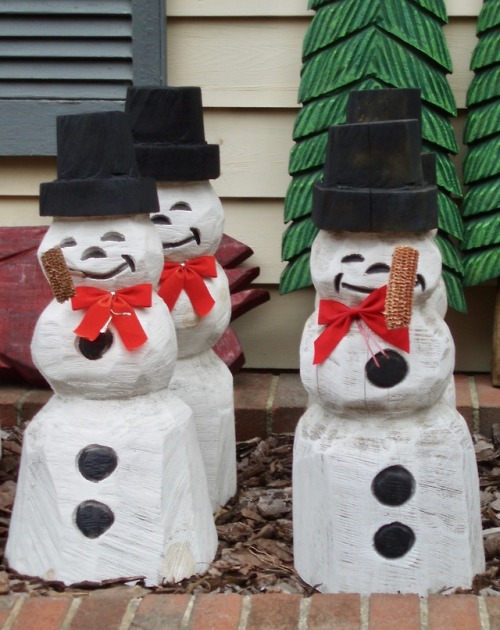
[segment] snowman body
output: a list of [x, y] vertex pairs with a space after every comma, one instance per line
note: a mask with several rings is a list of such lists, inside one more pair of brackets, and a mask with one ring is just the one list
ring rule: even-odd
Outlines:
[[314, 343], [326, 326], [319, 326], [317, 309], [306, 323], [301, 344], [301, 376], [311, 403], [297, 427], [294, 449], [294, 551], [296, 568], [303, 579], [325, 592], [400, 592], [426, 594], [453, 586], [470, 587], [474, 575], [484, 569], [479, 502], [479, 489], [474, 451], [467, 425], [455, 409], [453, 388], [454, 346], [448, 329], [442, 318], [441, 256], [433, 240], [434, 233], [354, 233], [320, 230], [311, 250], [311, 273], [319, 299], [334, 300], [355, 308], [374, 290], [387, 284], [392, 254], [396, 245], [409, 245], [420, 252], [409, 335], [410, 353], [379, 338], [359, 320], [354, 320], [348, 331], [324, 362], [314, 365]]
[[[73, 310], [70, 303], [51, 302], [38, 320], [32, 344], [33, 359], [56, 393], [30, 424], [25, 434], [19, 483], [6, 553], [10, 565], [19, 572], [70, 583], [102, 580], [125, 576], [143, 576], [147, 585], [159, 584], [164, 580], [178, 580], [206, 569], [216, 553], [217, 540], [206, 488], [206, 480], [190, 408], [166, 388], [174, 370], [177, 349], [174, 325], [163, 300], [153, 294], [151, 306], [134, 310], [147, 339], [141, 346], [128, 351], [112, 319], [92, 342], [73, 333], [86, 314], [84, 310]], [[60, 245], [76, 287], [91, 287], [117, 293], [139, 284], [156, 286], [164, 260], [158, 235], [147, 214], [99, 218], [53, 220], [39, 251]]]
[[[214, 512], [236, 492], [236, 468], [233, 381], [233, 377], [225, 363], [216, 355], [212, 348], [229, 324], [231, 312], [230, 292], [227, 277], [222, 267], [215, 261], [216, 277], [203, 277], [203, 283], [214, 302], [209, 312], [202, 316], [197, 313], [188, 294], [182, 290], [170, 311], [177, 335], [178, 358], [169, 388], [192, 408], [197, 435], [207, 477], [210, 500]], [[222, 237], [224, 224], [223, 208], [209, 181], [184, 182], [158, 182], [159, 213], [153, 214], [151, 218], [158, 230], [162, 243], [165, 261], [182, 264], [200, 257], [213, 256]]]

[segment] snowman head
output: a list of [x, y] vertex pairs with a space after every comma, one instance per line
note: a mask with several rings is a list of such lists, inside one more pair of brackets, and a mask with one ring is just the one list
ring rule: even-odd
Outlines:
[[441, 275], [441, 255], [434, 241], [435, 230], [420, 234], [402, 233], [354, 233], [320, 230], [312, 246], [311, 259], [311, 271], [313, 283], [320, 298], [339, 301], [349, 306], [357, 306], [374, 290], [387, 284], [394, 250], [398, 245], [407, 245], [419, 251], [419, 257], [414, 295], [414, 301], [416, 305], [425, 301], [437, 289]]
[[44, 252], [56, 246], [60, 247], [70, 271], [75, 286], [86, 285], [109, 291], [143, 283], [150, 283], [156, 286], [163, 266], [163, 258], [160, 240], [157, 232], [146, 214], [107, 217], [71, 218], [55, 218], [40, 245], [38, 252], [39, 261]]
[[156, 227], [160, 236], [165, 259], [177, 262], [181, 262], [194, 257], [214, 254], [222, 237], [224, 226], [224, 214], [221, 202], [208, 181], [194, 182], [160, 182], [157, 186], [160, 207], [159, 212], [151, 213], [151, 221]]

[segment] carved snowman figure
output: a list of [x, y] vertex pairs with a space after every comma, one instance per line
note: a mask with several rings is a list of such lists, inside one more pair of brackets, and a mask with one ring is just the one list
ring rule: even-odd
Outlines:
[[6, 551], [9, 566], [22, 573], [70, 583], [143, 575], [147, 584], [158, 584], [165, 580], [177, 580], [205, 570], [215, 555], [217, 540], [191, 409], [166, 387], [174, 371], [177, 350], [175, 331], [169, 311], [154, 291], [164, 263], [161, 242], [148, 214], [159, 207], [153, 179], [139, 178], [127, 116], [119, 112], [58, 117], [58, 180], [40, 186], [40, 215], [55, 217], [39, 248], [39, 257], [56, 296], [38, 319], [32, 343], [33, 360], [56, 393], [30, 424], [25, 433], [19, 481]]
[[231, 313], [230, 293], [226, 274], [214, 256], [223, 234], [224, 216], [222, 205], [209, 180], [218, 177], [220, 171], [219, 146], [205, 143], [201, 95], [201, 89], [194, 87], [160, 87], [156, 88], [128, 88], [126, 110], [130, 118], [139, 168], [142, 175], [156, 178], [160, 209], [150, 217], [161, 238], [165, 261], [159, 291], [171, 311], [178, 339], [178, 359], [169, 388], [192, 408], [200, 447], [207, 476], [210, 500], [214, 512], [236, 492], [236, 469], [233, 382], [232, 374], [212, 348], [229, 324]]
[[[295, 565], [302, 578], [325, 592], [398, 592], [426, 594], [450, 587], [470, 587], [473, 577], [484, 568], [481, 530], [478, 478], [472, 441], [466, 423], [454, 408], [451, 384], [454, 361], [454, 344], [442, 316], [441, 257], [433, 238], [437, 223], [436, 186], [423, 181], [418, 120], [350, 123], [331, 128], [323, 181], [316, 185], [313, 197], [313, 220], [320, 229], [311, 252], [311, 274], [318, 298], [315, 310], [305, 325], [300, 349], [301, 377], [312, 402], [297, 426], [294, 448], [293, 488]], [[410, 322], [390, 326], [390, 304], [400, 307], [390, 286], [406, 275], [413, 264], [409, 294], [413, 306]], [[408, 263], [400, 269], [393, 261], [406, 258]]]

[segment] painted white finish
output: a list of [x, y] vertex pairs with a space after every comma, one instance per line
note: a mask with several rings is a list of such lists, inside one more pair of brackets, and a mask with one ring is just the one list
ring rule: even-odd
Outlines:
[[173, 377], [170, 383], [170, 389], [181, 399], [188, 402], [193, 412], [198, 441], [207, 477], [209, 495], [214, 513], [220, 505], [224, 505], [236, 492], [235, 422], [234, 415], [233, 376], [225, 364], [210, 348], [191, 356], [178, 359]]
[[[229, 324], [231, 313], [230, 293], [227, 277], [221, 266], [217, 263], [217, 277], [202, 279], [215, 303], [209, 313], [202, 317], [196, 313], [186, 292], [182, 291], [171, 313], [177, 335], [179, 360], [176, 365], [170, 388], [191, 407], [208, 482], [208, 491], [214, 512], [236, 492], [236, 460], [233, 392], [233, 378], [225, 364], [211, 349]], [[224, 213], [222, 205], [209, 181], [198, 182], [157, 182], [160, 212], [151, 216], [158, 230], [163, 247], [165, 261], [182, 263], [190, 259], [215, 254], [224, 230]], [[158, 222], [158, 216], [167, 218], [170, 223]]]
[[[311, 403], [297, 426], [294, 448], [293, 480], [294, 496], [294, 554], [297, 571], [305, 581], [325, 592], [370, 592], [430, 594], [448, 587], [470, 588], [474, 575], [484, 569], [484, 554], [482, 549], [479, 486], [475, 456], [468, 426], [456, 410], [453, 384], [454, 348], [451, 335], [443, 319], [441, 263], [433, 232], [422, 234], [361, 234], [320, 231], [314, 242], [311, 255], [311, 274], [318, 298], [338, 301], [352, 308], [360, 305], [370, 291], [387, 284], [389, 272], [375, 266], [390, 265], [395, 246], [405, 244], [418, 250], [419, 257], [411, 323], [409, 328], [410, 350], [409, 354], [382, 340], [366, 328], [363, 336], [355, 322], [325, 361], [313, 366], [314, 342], [326, 327], [317, 324], [317, 308], [305, 324], [300, 351], [301, 377]], [[396, 465], [404, 467], [411, 476], [414, 487], [411, 496], [396, 506], [383, 503], [371, 486], [379, 472]], [[384, 349], [394, 350], [406, 362], [407, 373], [387, 385], [377, 384], [366, 367], [374, 355]], [[416, 541], [405, 553], [393, 558], [377, 549], [374, 536], [384, 526], [401, 523], [412, 531]]]
[[[294, 452], [294, 552], [296, 568], [303, 579], [323, 592], [356, 592], [367, 595], [374, 592], [427, 594], [458, 586], [469, 588], [475, 574], [484, 570], [477, 473], [469, 431], [463, 418], [442, 400], [426, 410], [395, 418], [384, 413], [341, 416], [315, 404], [303, 416], [297, 428]], [[383, 506], [372, 494], [371, 485], [374, 476], [386, 467], [402, 463], [414, 476], [417, 487], [413, 496], [406, 504], [396, 507]], [[416, 540], [411, 550], [404, 557], [393, 560], [382, 557], [373, 547], [373, 536], [380, 527], [391, 522], [400, 522], [412, 527]]]
[[[166, 389], [142, 396], [130, 396], [121, 400], [93, 400], [55, 395], [30, 424], [25, 434], [20, 476], [6, 554], [10, 566], [22, 573], [72, 583], [86, 580], [97, 581], [119, 577], [144, 575], [148, 585], [160, 584], [162, 579], [177, 580], [206, 570], [216, 553], [217, 539], [207, 498], [205, 478], [190, 409]], [[111, 447], [118, 454], [118, 466], [110, 476], [97, 483], [85, 479], [77, 470], [77, 456], [88, 443]], [[74, 525], [75, 509], [84, 500], [101, 501], [112, 509], [115, 519], [113, 525], [97, 539], [86, 538]]]
[[[178, 580], [206, 569], [216, 553], [217, 541], [205, 474], [190, 407], [168, 390], [177, 355], [175, 328], [166, 304], [154, 293], [151, 307], [134, 309], [148, 340], [135, 350], [126, 350], [111, 320], [108, 331], [113, 335], [112, 344], [96, 359], [85, 358], [74, 330], [86, 312], [72, 310], [70, 303], [51, 302], [38, 319], [31, 348], [36, 365], [55, 390], [55, 394], [29, 425], [24, 438], [21, 468], [6, 553], [10, 566], [19, 572], [68, 583], [144, 575], [148, 585], [160, 584], [163, 579]], [[76, 285], [115, 291], [142, 283], [157, 284], [164, 263], [160, 237], [147, 215], [86, 220], [54, 220], [40, 246], [39, 254], [59, 244]], [[93, 481], [80, 467], [82, 451], [96, 445], [113, 450], [117, 465]], [[99, 502], [98, 509], [113, 514], [107, 529], [99, 527], [99, 519], [89, 518], [93, 529], [89, 534], [77, 519], [77, 508], [87, 501]]]

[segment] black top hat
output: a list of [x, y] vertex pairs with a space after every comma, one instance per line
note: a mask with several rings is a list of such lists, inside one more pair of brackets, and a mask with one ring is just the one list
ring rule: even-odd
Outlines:
[[[370, 108], [370, 94], [356, 93], [352, 102], [348, 106], [348, 124], [330, 127], [323, 181], [316, 184], [313, 191], [312, 221], [321, 229], [360, 232], [395, 232], [404, 231], [417, 232], [426, 231], [437, 227], [437, 188], [435, 184], [435, 158], [430, 155], [425, 157], [421, 155], [420, 121], [420, 102], [417, 90], [376, 90], [371, 92], [374, 97], [374, 107]], [[416, 119], [398, 119], [407, 114], [416, 115]], [[385, 110], [394, 120], [383, 119]], [[352, 122], [357, 118], [371, 122]]]
[[158, 181], [200, 181], [217, 178], [220, 174], [219, 146], [205, 143], [201, 91], [200, 87], [132, 87], [127, 90], [126, 111], [129, 116], [139, 168], [142, 175], [154, 177]]
[[57, 180], [40, 186], [40, 216], [55, 216], [78, 217], [122, 215], [157, 212], [159, 207], [155, 181], [150, 178], [140, 178], [127, 117], [123, 112], [114, 111], [88, 114], [78, 114], [57, 117]]

